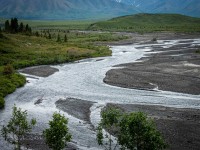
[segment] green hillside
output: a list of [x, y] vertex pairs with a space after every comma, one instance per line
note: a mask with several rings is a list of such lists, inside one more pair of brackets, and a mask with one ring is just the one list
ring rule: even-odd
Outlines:
[[118, 31], [123, 31], [142, 32], [146, 32], [165, 31], [186, 32], [200, 32], [200, 18], [196, 18], [182, 15], [174, 14], [136, 14], [138, 15], [133, 15], [120, 17], [114, 18], [110, 20], [98, 22], [90, 25], [89, 28], [91, 30], [99, 30]]

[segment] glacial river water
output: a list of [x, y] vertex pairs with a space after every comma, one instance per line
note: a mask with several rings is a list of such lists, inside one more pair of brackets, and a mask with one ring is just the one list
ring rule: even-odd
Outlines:
[[[91, 109], [91, 121], [94, 126], [96, 126], [100, 118], [100, 110], [107, 102], [117, 103], [121, 103], [161, 105], [165, 106], [183, 108], [195, 108], [200, 109], [200, 95], [194, 95], [171, 92], [155, 90], [156, 91], [149, 91], [123, 88], [111, 86], [103, 83], [103, 79], [107, 71], [111, 69], [115, 65], [132, 62], [136, 61], [150, 52], [152, 44], [147, 45], [133, 44], [135, 45], [112, 46], [113, 55], [109, 57], [82, 60], [78, 62], [53, 66], [60, 71], [46, 78], [36, 77], [37, 79], [27, 77], [28, 83], [22, 88], [18, 89], [12, 94], [6, 97], [6, 105], [5, 109], [0, 111], [0, 125], [5, 124], [10, 117], [13, 105], [15, 104], [23, 109], [28, 111], [29, 117], [33, 117], [37, 119], [37, 125], [32, 132], [41, 133], [42, 130], [48, 126], [48, 122], [55, 111], [60, 111], [55, 107], [55, 102], [60, 99], [65, 99], [69, 97], [81, 99], [96, 102]], [[95, 139], [96, 135], [95, 131], [91, 130], [89, 125], [78, 119], [73, 117], [62, 111], [59, 112], [66, 115], [69, 119], [69, 127], [73, 137], [73, 142], [81, 149], [101, 149], [97, 144]], [[184, 44], [183, 42], [179, 43], [180, 40], [171, 40], [169, 41], [158, 41], [159, 45], [165, 48], [178, 44]], [[0, 138], [0, 149], [5, 150], [13, 149], [10, 145], [6, 144], [2, 138]], [[200, 38], [193, 41], [188, 41], [195, 45], [200, 44]], [[39, 99], [43, 99], [42, 103], [37, 105], [33, 104]], [[142, 49], [137, 49], [137, 47], [141, 47], [145, 47]]]

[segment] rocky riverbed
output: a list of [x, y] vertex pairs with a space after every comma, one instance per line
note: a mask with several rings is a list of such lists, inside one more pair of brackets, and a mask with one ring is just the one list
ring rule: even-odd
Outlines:
[[[155, 89], [160, 90], [176, 92], [200, 95], [200, 54], [196, 52], [200, 49], [200, 44], [195, 41], [191, 39], [187, 40], [179, 41], [174, 40], [174, 43], [168, 47], [163, 47], [163, 45], [159, 45], [159, 38], [154, 41], [143, 41], [141, 47], [138, 45], [137, 49], [151, 48], [151, 53], [140, 59], [140, 61], [136, 63], [131, 63], [118, 65], [115, 67], [122, 67], [119, 69], [113, 69], [107, 72], [103, 82], [112, 85], [128, 88], [151, 90]], [[165, 39], [166, 43], [170, 39], [176, 39], [170, 35], [169, 37], [166, 36], [165, 38], [161, 36], [161, 39]], [[179, 35], [179, 38], [187, 38], [187, 35]], [[193, 39], [199, 36], [194, 35]], [[192, 39], [192, 34], [188, 36]], [[143, 45], [146, 43], [146, 46]]]

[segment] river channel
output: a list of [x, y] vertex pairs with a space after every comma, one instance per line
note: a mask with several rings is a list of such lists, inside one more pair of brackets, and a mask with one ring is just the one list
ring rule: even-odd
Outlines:
[[[10, 117], [13, 105], [16, 104], [16, 106], [28, 111], [29, 117], [33, 117], [37, 119], [37, 125], [32, 132], [41, 133], [43, 129], [47, 128], [48, 122], [55, 111], [62, 113], [69, 118], [69, 128], [73, 138], [72, 142], [81, 149], [101, 149], [97, 144], [95, 139], [96, 135], [95, 131], [91, 129], [89, 124], [70, 115], [56, 108], [55, 102], [60, 99], [73, 98], [95, 102], [91, 109], [91, 122], [95, 127], [100, 119], [100, 110], [107, 102], [116, 103], [155, 105], [159, 105], [180, 108], [195, 108], [200, 109], [200, 95], [194, 95], [171, 92], [156, 90], [152, 91], [129, 89], [111, 86], [104, 83], [103, 80], [107, 71], [113, 68], [113, 66], [124, 63], [134, 62], [152, 52], [151, 49], [152, 44], [147, 44], [143, 45], [139, 44], [131, 44], [133, 45], [111, 46], [113, 54], [109, 57], [87, 59], [72, 63], [53, 66], [52, 67], [59, 69], [59, 72], [45, 78], [27, 75], [27, 79], [29, 82], [23, 87], [17, 90], [12, 94], [6, 97], [6, 105], [5, 109], [0, 111], [0, 125], [4, 125]], [[181, 43], [180, 40], [170, 40], [166, 41], [158, 41], [157, 45], [161, 46], [164, 48], [172, 46]], [[0, 149], [5, 150], [13, 149], [11, 145], [6, 144], [2, 138], [0, 138]], [[200, 44], [200, 38], [192, 41], [195, 44]], [[42, 99], [41, 103], [37, 105], [34, 104], [38, 99]]]

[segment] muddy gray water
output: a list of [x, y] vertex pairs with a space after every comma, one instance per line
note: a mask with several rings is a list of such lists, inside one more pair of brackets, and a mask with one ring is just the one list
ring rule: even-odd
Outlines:
[[[112, 68], [112, 66], [124, 63], [127, 63], [136, 61], [150, 52], [152, 44], [143, 45], [137, 44], [131, 45], [115, 46], [111, 47], [113, 54], [111, 57], [88, 59], [80, 61], [75, 63], [53, 66], [60, 71], [48, 77], [44, 78], [41, 77], [33, 78], [28, 77], [29, 83], [12, 94], [6, 97], [6, 105], [5, 109], [0, 111], [0, 125], [4, 125], [10, 117], [13, 105], [15, 104], [23, 109], [28, 111], [30, 118], [33, 117], [37, 119], [37, 125], [32, 132], [41, 133], [43, 129], [48, 126], [48, 122], [55, 111], [59, 111], [55, 106], [55, 102], [60, 99], [73, 98], [82, 99], [95, 102], [91, 109], [91, 123], [96, 126], [100, 118], [99, 116], [100, 108], [104, 106], [107, 102], [116, 103], [154, 105], [159, 105], [180, 108], [195, 108], [200, 109], [200, 95], [194, 95], [171, 92], [155, 90], [156, 91], [150, 91], [130, 89], [121, 88], [108, 85], [102, 82], [106, 72]], [[60, 110], [60, 112], [66, 115], [69, 119], [69, 127], [73, 137], [73, 142], [81, 149], [102, 149], [97, 145], [95, 131], [91, 129], [89, 124], [70, 115]], [[159, 41], [157, 45], [167, 48], [173, 45], [180, 44], [187, 42], [195, 44], [200, 44], [200, 38], [195, 40], [183, 40], [185, 42], [180, 42], [181, 40]], [[12, 149], [12, 146], [6, 144], [2, 138], [0, 138], [0, 145], [2, 150], [7, 150]]]

